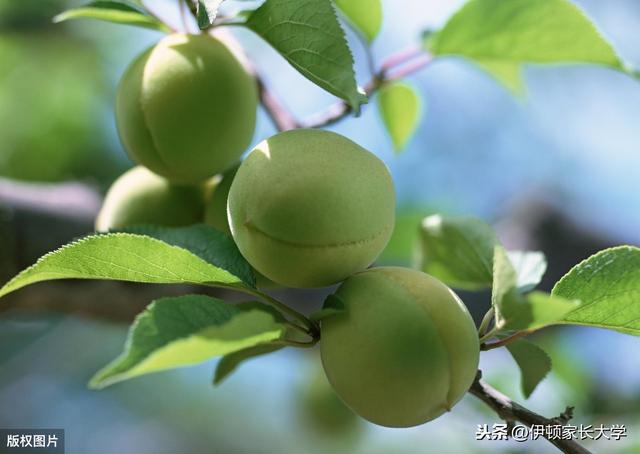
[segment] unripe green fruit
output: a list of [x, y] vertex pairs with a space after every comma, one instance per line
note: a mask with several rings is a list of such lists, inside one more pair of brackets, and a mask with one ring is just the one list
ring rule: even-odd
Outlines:
[[223, 43], [207, 35], [173, 34], [163, 39], [154, 47], [143, 54], [129, 67], [119, 86], [116, 105], [116, 118], [121, 140], [132, 159], [156, 173], [176, 182], [188, 183], [198, 182], [223, 171], [236, 162], [249, 145], [255, 128], [257, 101], [257, 91], [255, 82]]
[[416, 270], [393, 267], [374, 268], [352, 276], [343, 283], [335, 294], [345, 303], [346, 311], [323, 319], [321, 329], [321, 353], [323, 365], [329, 381], [337, 393], [350, 408], [365, 419], [377, 424], [390, 427], [411, 427], [434, 419], [452, 408], [470, 388], [476, 374], [479, 357], [479, 342], [475, 325], [465, 306], [451, 290], [437, 279]]
[[96, 231], [105, 231], [143, 224], [149, 224], [167, 226], [183, 226], [201, 222], [204, 208], [202, 187], [196, 186], [179, 186], [171, 184], [168, 180], [154, 174], [142, 166], [138, 166], [128, 171], [117, 179], [110, 188], [108, 192], [96, 221]]
[[229, 193], [228, 212], [232, 234], [242, 254], [256, 270], [276, 283], [291, 287], [320, 287], [339, 282], [354, 273], [363, 270], [374, 261], [387, 243], [394, 227], [395, 211], [395, 197], [392, 179], [384, 163], [371, 153], [346, 138], [334, 133], [318, 130], [295, 130], [275, 135], [259, 144], [240, 166]]
[[[208, 183], [205, 206], [205, 213], [204, 222], [220, 231], [231, 235], [227, 214], [227, 201], [230, 188], [238, 169], [239, 165], [231, 168], [221, 176], [214, 177], [215, 179]], [[260, 289], [272, 289], [281, 287], [254, 270], [256, 281], [256, 286]]]

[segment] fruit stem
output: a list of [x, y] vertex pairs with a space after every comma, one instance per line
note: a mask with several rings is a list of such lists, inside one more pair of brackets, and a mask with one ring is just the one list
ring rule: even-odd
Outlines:
[[514, 341], [531, 333], [530, 331], [520, 331], [513, 334], [509, 336], [492, 343], [483, 343], [481, 346], [481, 350], [486, 351], [505, 346]]

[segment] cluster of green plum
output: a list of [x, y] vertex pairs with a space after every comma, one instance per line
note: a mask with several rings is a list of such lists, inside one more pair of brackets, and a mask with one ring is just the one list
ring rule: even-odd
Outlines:
[[389, 267], [367, 269], [386, 246], [395, 224], [395, 191], [390, 174], [382, 161], [355, 143], [335, 133], [305, 128], [281, 133], [264, 140], [238, 165], [253, 136], [258, 101], [255, 82], [224, 44], [212, 37], [175, 34], [167, 37], [136, 60], [125, 74], [118, 93], [116, 113], [121, 140], [131, 157], [140, 165], [118, 179], [110, 190], [97, 221], [97, 229], [103, 231], [144, 223], [179, 226], [203, 221], [231, 234], [243, 256], [259, 274], [279, 285], [298, 288], [322, 287], [341, 283], [335, 295], [345, 304], [345, 310], [321, 321], [321, 355], [326, 376], [339, 397], [359, 415], [375, 423], [392, 427], [414, 426], [438, 417], [461, 399], [473, 381], [478, 363], [479, 345], [474, 322], [458, 297], [440, 281], [417, 270]]

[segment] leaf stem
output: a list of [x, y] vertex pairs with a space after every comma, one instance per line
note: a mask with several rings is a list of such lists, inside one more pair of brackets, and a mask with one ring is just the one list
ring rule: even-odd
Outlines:
[[[532, 411], [515, 402], [486, 383], [481, 380], [482, 374], [479, 370], [469, 392], [489, 406], [499, 417], [509, 424], [518, 421], [529, 427], [541, 425], [546, 427], [560, 425], [566, 425], [572, 413], [572, 409], [568, 408], [559, 416], [555, 418], [547, 418]], [[567, 439], [551, 438], [545, 430], [542, 434], [546, 439], [564, 453], [573, 454], [590, 454], [590, 451], [583, 447], [573, 439]]]
[[272, 344], [279, 345], [289, 346], [297, 348], [312, 348], [316, 345], [317, 341], [309, 342], [303, 342], [285, 339], [282, 339], [277, 341], [273, 341]]
[[[309, 332], [303, 327], [295, 323], [288, 321], [284, 323], [286, 324], [285, 325], [294, 330], [306, 336], [310, 336]], [[311, 339], [315, 342], [313, 343], [317, 342], [317, 339]]]
[[178, 5], [180, 16], [182, 26], [186, 34], [187, 33], [189, 32], [189, 28], [186, 15], [185, 10], [189, 8], [189, 5], [187, 4], [187, 0], [178, 0]]
[[301, 324], [302, 325], [298, 327], [314, 339], [314, 344], [320, 337], [320, 330], [318, 324], [306, 317], [306, 316], [267, 294], [258, 290], [251, 289], [247, 287], [231, 287], [231, 288], [262, 299], [266, 303], [277, 309], [282, 313], [287, 315]]

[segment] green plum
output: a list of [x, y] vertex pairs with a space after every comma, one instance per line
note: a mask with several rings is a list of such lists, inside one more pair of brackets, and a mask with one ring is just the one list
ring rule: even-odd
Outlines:
[[126, 72], [119, 86], [116, 103], [116, 117], [119, 133], [124, 146], [134, 161], [175, 182], [186, 183], [200, 182], [231, 167], [248, 147], [252, 138], [256, 122], [257, 92], [255, 80], [249, 75], [227, 47], [220, 41], [207, 35], [171, 34], [135, 60]]
[[[227, 203], [229, 191], [239, 165], [233, 167], [223, 174], [215, 177], [207, 183], [204, 222], [220, 231], [231, 235], [227, 214]], [[257, 287], [261, 289], [273, 289], [281, 287], [254, 270]]]
[[321, 326], [321, 356], [325, 372], [335, 391], [352, 410], [369, 421], [386, 427], [412, 427], [434, 419], [452, 408], [470, 388], [476, 374], [479, 358], [479, 342], [476, 327], [465, 306], [452, 290], [435, 278], [416, 270], [396, 267], [380, 267], [361, 272], [345, 280], [335, 294], [345, 304], [345, 311], [324, 319]]
[[370, 265], [386, 245], [393, 230], [395, 217], [395, 194], [392, 179], [384, 163], [373, 154], [341, 135], [321, 130], [299, 129], [278, 134], [260, 143], [241, 164], [231, 186], [228, 201], [228, 214], [231, 231], [241, 253], [256, 270], [274, 282], [285, 286], [299, 288], [323, 287], [338, 282]]
[[96, 220], [96, 231], [104, 231], [119, 229], [140, 224], [150, 224], [166, 226], [183, 226], [201, 222], [204, 209], [204, 195], [201, 186], [175, 185], [164, 178], [156, 175], [141, 165], [128, 171], [116, 180], [110, 188], [106, 196], [102, 207]]

